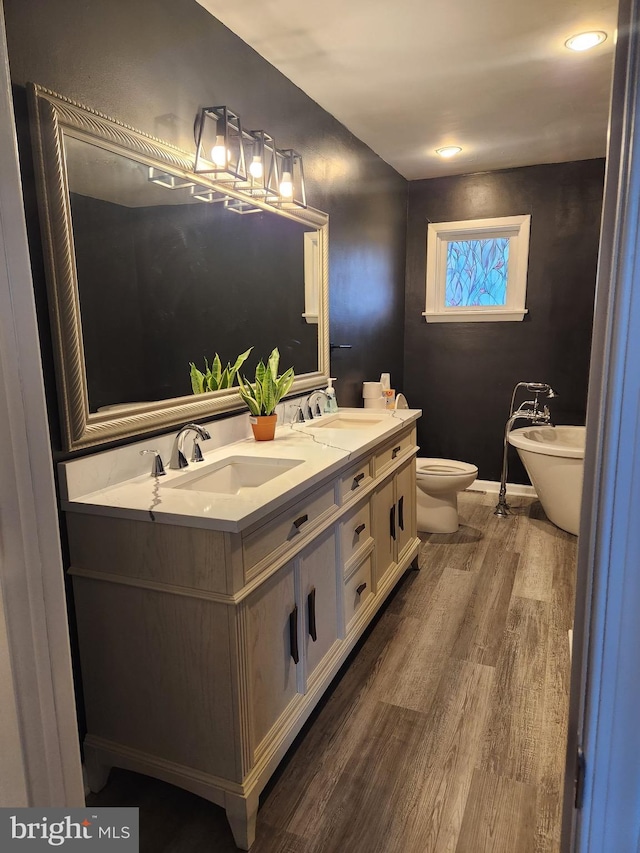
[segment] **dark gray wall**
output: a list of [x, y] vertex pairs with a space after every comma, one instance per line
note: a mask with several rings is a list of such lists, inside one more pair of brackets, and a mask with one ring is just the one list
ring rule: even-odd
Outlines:
[[[500, 478], [502, 437], [513, 385], [519, 380], [548, 382], [560, 396], [550, 404], [555, 423], [584, 424], [585, 417], [594, 293], [605, 161], [591, 160], [411, 182], [409, 186], [409, 205], [405, 323], [405, 359], [404, 390], [411, 405], [424, 409], [417, 433], [422, 455], [454, 458], [478, 464], [480, 478], [494, 480]], [[527, 297], [528, 314], [522, 322], [427, 324], [421, 314], [424, 309], [427, 223], [524, 214], [532, 214]], [[513, 451], [509, 480], [515, 482], [529, 482]]]
[[[51, 358], [28, 136], [24, 84], [33, 81], [187, 150], [194, 151], [193, 122], [200, 106], [226, 104], [239, 113], [246, 126], [269, 130], [281, 147], [293, 147], [303, 154], [309, 204], [330, 213], [330, 288], [331, 340], [352, 345], [353, 349], [336, 351], [332, 358], [332, 374], [338, 377], [337, 392], [340, 405], [361, 405], [360, 383], [389, 370], [398, 381], [402, 374], [404, 282], [407, 182], [330, 115], [192, 0], [5, 0], [10, 67], [13, 81], [37, 299], [43, 336], [44, 366], [51, 411], [55, 412]], [[56, 415], [52, 417], [54, 445], [58, 444]]]

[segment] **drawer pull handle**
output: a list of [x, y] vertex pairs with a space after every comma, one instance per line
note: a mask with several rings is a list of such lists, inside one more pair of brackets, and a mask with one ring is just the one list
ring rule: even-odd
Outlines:
[[293, 523], [294, 528], [298, 531], [302, 525], [308, 521], [308, 514], [305, 513], [305, 514], [296, 519]]
[[359, 486], [361, 482], [364, 478], [366, 473], [362, 472], [361, 472], [353, 478], [352, 490], [354, 490], [359, 487]]
[[289, 625], [290, 653], [295, 664], [298, 664], [299, 660], [298, 639], [298, 632], [297, 628], [298, 616], [298, 609], [295, 605], [289, 616]]
[[356, 591], [359, 596], [363, 593], [367, 586], [367, 582], [362, 582], [356, 589]]
[[404, 532], [404, 496], [401, 496], [398, 503], [398, 521], [400, 529]]
[[401, 449], [401, 445], [397, 445], [399, 446], [394, 447], [392, 451], [392, 459], [396, 458]]
[[312, 588], [308, 595], [308, 631], [312, 641], [317, 642], [316, 610], [315, 608], [316, 596], [316, 589]]
[[396, 515], [395, 510], [396, 508], [394, 503], [390, 510], [390, 533], [391, 537], [395, 542], [396, 538]]
[[359, 536], [366, 528], [366, 523], [362, 523], [356, 527], [355, 530], [355, 534]]

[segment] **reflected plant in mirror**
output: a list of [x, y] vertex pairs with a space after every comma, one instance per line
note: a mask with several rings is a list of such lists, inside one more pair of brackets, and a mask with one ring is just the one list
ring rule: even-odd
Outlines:
[[232, 387], [239, 369], [247, 359], [253, 347], [250, 348], [238, 356], [233, 366], [228, 362], [226, 367], [222, 370], [222, 362], [217, 352], [210, 368], [205, 357], [205, 372], [200, 371], [194, 363], [190, 362], [190, 375], [193, 394], [200, 394]]

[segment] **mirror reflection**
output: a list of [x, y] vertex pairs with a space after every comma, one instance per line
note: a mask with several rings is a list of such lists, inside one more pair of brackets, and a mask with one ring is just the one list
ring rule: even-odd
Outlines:
[[251, 346], [254, 350], [242, 369], [252, 376], [257, 361], [278, 346], [283, 364], [293, 366], [297, 375], [318, 371], [318, 326], [305, 318], [305, 246], [312, 246], [316, 229], [268, 210], [239, 214], [220, 204], [199, 200], [192, 185], [174, 189], [149, 181], [151, 166], [65, 134], [65, 149], [89, 405], [92, 413], [131, 403], [165, 400], [191, 394], [189, 363], [193, 361], [200, 369], [218, 353], [224, 364]]

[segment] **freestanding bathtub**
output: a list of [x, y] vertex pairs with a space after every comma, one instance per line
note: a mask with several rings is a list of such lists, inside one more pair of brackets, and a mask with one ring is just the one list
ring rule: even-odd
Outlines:
[[585, 426], [548, 426], [527, 426], [513, 430], [508, 435], [509, 443], [515, 446], [549, 520], [562, 529], [574, 535], [578, 535], [583, 477], [585, 442]]

